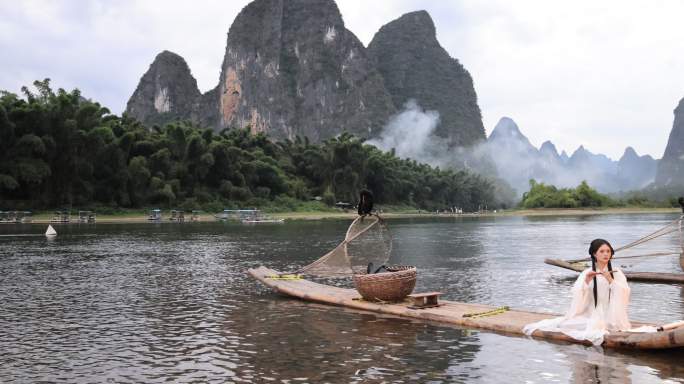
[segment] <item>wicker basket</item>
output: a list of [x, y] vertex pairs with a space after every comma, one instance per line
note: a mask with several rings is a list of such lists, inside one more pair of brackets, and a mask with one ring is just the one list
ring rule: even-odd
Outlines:
[[417, 273], [416, 268], [412, 266], [391, 266], [386, 268], [391, 272], [386, 272], [374, 274], [357, 274], [353, 276], [354, 283], [357, 290], [365, 300], [372, 301], [402, 301], [407, 295], [411, 294], [415, 286]]

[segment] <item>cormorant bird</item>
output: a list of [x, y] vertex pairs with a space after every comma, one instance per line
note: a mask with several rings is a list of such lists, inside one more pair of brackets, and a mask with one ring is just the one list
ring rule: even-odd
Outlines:
[[358, 205], [358, 214], [361, 216], [370, 215], [373, 208], [373, 194], [369, 191], [364, 189], [360, 193], [360, 197]]

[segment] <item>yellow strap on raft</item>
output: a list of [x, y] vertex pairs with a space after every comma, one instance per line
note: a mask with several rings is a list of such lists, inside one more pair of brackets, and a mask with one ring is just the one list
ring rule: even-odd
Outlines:
[[491, 316], [503, 313], [511, 309], [507, 306], [503, 306], [492, 310], [476, 313], [471, 313], [463, 314], [462, 318], [463, 317], [468, 318], [477, 318], [482, 317]]
[[281, 280], [299, 280], [303, 279], [302, 275], [296, 274], [284, 274], [280, 275], [271, 275], [263, 276], [268, 279]]

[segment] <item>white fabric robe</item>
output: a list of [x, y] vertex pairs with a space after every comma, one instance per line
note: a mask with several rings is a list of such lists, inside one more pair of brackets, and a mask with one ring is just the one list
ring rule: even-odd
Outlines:
[[590, 280], [589, 285], [585, 281], [585, 277], [591, 269], [587, 269], [581, 273], [572, 289], [572, 301], [570, 307], [565, 316], [544, 320], [526, 325], [523, 329], [524, 334], [530, 335], [536, 330], [561, 332], [577, 340], [588, 340], [595, 345], [601, 345], [605, 335], [611, 331], [628, 331], [631, 327], [628, 317], [627, 310], [630, 293], [630, 289], [624, 275], [619, 269], [615, 269], [613, 275], [613, 283], [609, 284], [606, 278], [601, 275], [596, 275], [597, 289], [597, 304], [595, 308], [593, 292], [594, 280]]

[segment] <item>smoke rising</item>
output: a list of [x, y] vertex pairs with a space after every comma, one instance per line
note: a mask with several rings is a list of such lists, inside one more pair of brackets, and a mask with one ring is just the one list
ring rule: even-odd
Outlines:
[[545, 142], [540, 149], [535, 148], [521, 132], [513, 120], [504, 116], [493, 130], [488, 140], [468, 148], [448, 148], [444, 140], [434, 134], [440, 121], [438, 111], [423, 110], [415, 100], [409, 100], [402, 111], [390, 119], [377, 138], [367, 142], [386, 152], [394, 149], [396, 155], [401, 158], [408, 158], [434, 166], [446, 168], [466, 169], [498, 181], [497, 188], [502, 195], [496, 197], [503, 201], [510, 201], [510, 188], [502, 187], [500, 180], [504, 180], [513, 189], [519, 199], [529, 188], [529, 179], [561, 187], [575, 187], [585, 180], [592, 186], [603, 192], [614, 192], [640, 188], [652, 181], [655, 176], [655, 164], [643, 164], [647, 161], [656, 162], [649, 156], [638, 157], [635, 152], [628, 161], [616, 162], [600, 154], [594, 154], [580, 146], [569, 158], [560, 156], [552, 142]]
[[401, 158], [408, 158], [434, 166], [442, 166], [445, 159], [446, 146], [434, 133], [440, 119], [439, 112], [430, 110], [426, 111], [419, 106], [415, 100], [411, 99], [405, 103], [404, 108], [401, 112], [391, 118], [381, 132], [380, 136], [367, 142], [384, 151], [395, 150], [395, 155]]

